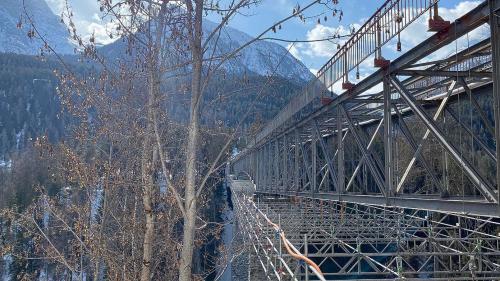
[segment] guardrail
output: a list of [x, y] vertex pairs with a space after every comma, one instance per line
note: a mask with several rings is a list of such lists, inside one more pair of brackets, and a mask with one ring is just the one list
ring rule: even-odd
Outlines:
[[[269, 135], [273, 133], [275, 129], [279, 127], [308, 105], [314, 100], [320, 97], [326, 90], [359, 65], [371, 55], [378, 51], [380, 59], [381, 48], [393, 38], [401, 33], [404, 29], [427, 11], [428, 11], [440, 0], [387, 0], [370, 18], [337, 52], [319, 71], [316, 79], [310, 82], [301, 93], [292, 98], [288, 104], [257, 134], [255, 139], [250, 145], [257, 144]], [[320, 82], [325, 86], [319, 86]]]

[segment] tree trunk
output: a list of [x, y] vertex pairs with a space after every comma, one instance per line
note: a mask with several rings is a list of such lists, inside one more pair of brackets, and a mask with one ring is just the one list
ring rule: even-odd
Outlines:
[[143, 204], [145, 216], [145, 224], [143, 246], [143, 261], [140, 280], [143, 281], [149, 281], [151, 277], [151, 262], [153, 253], [154, 235], [154, 226], [155, 216], [153, 210], [154, 176], [155, 167], [154, 167], [157, 160], [157, 150], [151, 148], [154, 147], [152, 142], [153, 120], [153, 110], [155, 110], [156, 103], [157, 84], [158, 80], [153, 67], [150, 72], [149, 79], [148, 108], [147, 119], [147, 126], [144, 137], [142, 161], [141, 167], [143, 190]]
[[[179, 281], [191, 281], [192, 261], [194, 246], [196, 215], [197, 211], [196, 184], [196, 158], [199, 135], [199, 120], [198, 105], [196, 105], [194, 99], [192, 99], [191, 106], [191, 116], [189, 126], [188, 141], [186, 154], [186, 174], [185, 205], [185, 213], [183, 231], [183, 240], [179, 273]], [[192, 84], [200, 88], [200, 75], [194, 74], [193, 80]], [[196, 65], [195, 69], [201, 67]], [[195, 95], [193, 90], [193, 96]]]
[[190, 281], [192, 278], [192, 265], [195, 235], [196, 229], [195, 225], [197, 212], [196, 183], [196, 159], [199, 142], [199, 111], [202, 93], [201, 94], [202, 71], [203, 56], [201, 44], [202, 34], [201, 35], [202, 21], [203, 1], [196, 1], [196, 5], [193, 25], [193, 31], [190, 42], [193, 61], [193, 71], [191, 85], [191, 94], [190, 117], [188, 129], [188, 140], [186, 152], [186, 170], [185, 205], [185, 210], [183, 234], [183, 244], [179, 269], [179, 281]]
[[141, 281], [150, 281], [151, 271], [152, 249], [154, 241], [154, 214], [152, 208], [152, 190], [153, 188], [152, 175], [148, 174], [150, 175], [146, 175], [147, 178], [144, 184], [143, 202], [146, 222], [145, 227], [143, 245], [143, 261], [141, 273]]

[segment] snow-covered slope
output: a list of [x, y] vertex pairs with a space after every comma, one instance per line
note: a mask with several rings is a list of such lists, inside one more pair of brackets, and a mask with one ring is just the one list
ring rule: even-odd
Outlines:
[[[224, 66], [229, 71], [238, 73], [242, 73], [246, 71], [252, 72], [261, 75], [270, 75], [276, 68], [276, 74], [284, 78], [298, 82], [310, 81], [314, 77], [310, 70], [294, 57], [282, 46], [276, 43], [267, 41], [256, 41], [249, 46], [243, 49], [237, 56]], [[252, 37], [245, 33], [230, 27], [225, 27], [218, 38], [217, 45], [217, 49], [216, 53], [224, 55], [231, 52], [253, 39]], [[207, 35], [216, 28], [216, 24], [207, 20], [204, 23], [204, 31]], [[211, 42], [215, 42], [214, 38]]]
[[[234, 57], [222, 66], [227, 72], [237, 76], [250, 75], [254, 75], [263, 76], [272, 74], [276, 71], [276, 75], [300, 85], [312, 80], [314, 76], [307, 67], [288, 52], [286, 48], [276, 43], [267, 41], [256, 41], [246, 47]], [[208, 46], [206, 56], [224, 57], [248, 42], [253, 39], [250, 35], [230, 27], [225, 26], [219, 36], [214, 36]], [[118, 40], [99, 49], [107, 58], [120, 58], [124, 53], [126, 43], [121, 40]], [[206, 20], [203, 22], [203, 34], [205, 38], [217, 27], [216, 23]], [[217, 47], [214, 54], [213, 50], [215, 44]]]
[[[0, 52], [8, 52], [22, 54], [28, 54], [32, 55], [40, 53], [40, 49], [43, 45], [39, 39], [30, 39], [27, 35], [29, 26], [26, 22], [26, 17], [24, 17], [23, 0], [0, 0]], [[69, 41], [65, 25], [61, 23], [56, 15], [55, 16], [44, 0], [24, 0], [27, 11], [35, 22], [37, 28], [43, 35], [54, 49], [61, 54], [69, 54], [73, 52], [74, 47]], [[20, 30], [15, 26], [22, 18], [23, 26]]]

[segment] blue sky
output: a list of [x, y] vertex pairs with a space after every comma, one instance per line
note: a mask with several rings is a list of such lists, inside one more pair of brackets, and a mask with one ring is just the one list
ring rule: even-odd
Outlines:
[[[360, 25], [378, 9], [386, 0], [340, 0], [337, 7], [343, 11], [344, 16], [342, 21], [331, 17], [332, 12], [319, 5], [305, 13], [308, 16], [320, 14], [325, 11], [328, 16], [328, 21], [317, 24], [315, 19], [309, 19], [304, 24], [295, 17], [282, 25], [282, 29], [271, 36], [292, 40], [320, 39], [332, 35], [337, 29], [347, 31], [350, 25]], [[260, 4], [247, 10], [242, 10], [246, 15], [238, 15], [230, 22], [230, 26], [255, 36], [277, 21], [291, 14], [294, 6], [298, 4], [304, 6], [312, 1], [310, 0], [263, 0]], [[88, 34], [95, 32], [97, 39], [105, 43], [109, 41], [106, 35], [106, 24], [100, 20], [99, 7], [96, 0], [68, 0], [73, 9], [77, 26], [82, 34]], [[305, 43], [295, 44], [290, 51], [309, 68], [314, 72], [322, 66], [334, 53], [336, 49], [334, 44], [326, 42], [319, 43]], [[481, 2], [478, 0], [441, 0], [442, 14], [446, 19], [453, 20], [466, 11]], [[428, 16], [425, 16], [402, 36], [403, 51], [417, 44], [429, 35], [426, 31], [425, 22]], [[45, 0], [56, 14], [60, 14], [64, 0]], [[398, 55], [395, 51], [393, 45], [386, 48], [393, 48], [386, 51], [388, 57], [394, 57]], [[219, 17], [209, 16], [210, 20], [217, 21]], [[279, 43], [288, 48], [288, 43]], [[369, 71], [363, 68], [362, 75]]]

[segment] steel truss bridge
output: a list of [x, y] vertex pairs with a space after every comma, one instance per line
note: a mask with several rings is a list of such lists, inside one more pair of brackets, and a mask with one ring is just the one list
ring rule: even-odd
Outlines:
[[[318, 79], [296, 97], [258, 133], [248, 147], [230, 161], [227, 170], [237, 227], [247, 247], [248, 280], [500, 280], [500, 167], [498, 163], [500, 132], [500, 0], [487, 0], [454, 22], [447, 23], [438, 16], [437, 1], [388, 0], [352, 37], [318, 73]], [[395, 41], [406, 27], [427, 12], [431, 12], [429, 38], [392, 61], [384, 59], [383, 48]], [[376, 72], [355, 84], [350, 81], [360, 64], [374, 55]], [[485, 31], [489, 35], [458, 50], [458, 42]], [[328, 94], [335, 83], [342, 83], [343, 93], [332, 98]], [[374, 91], [374, 86], [382, 84], [381, 91]]]

